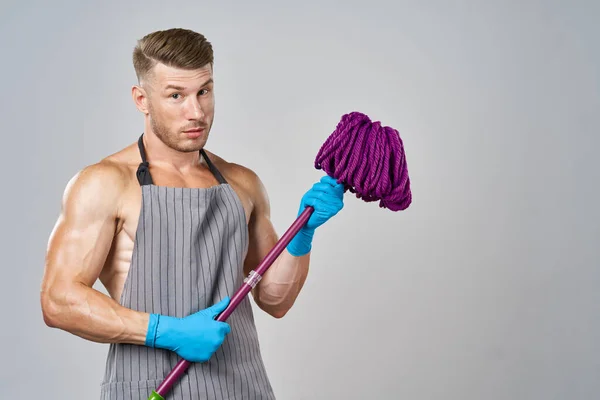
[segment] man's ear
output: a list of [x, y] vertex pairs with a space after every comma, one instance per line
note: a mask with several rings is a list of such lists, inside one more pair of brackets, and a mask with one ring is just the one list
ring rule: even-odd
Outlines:
[[146, 90], [140, 85], [133, 85], [132, 88], [132, 97], [137, 109], [141, 112], [145, 114], [149, 114], [148, 107], [148, 94]]

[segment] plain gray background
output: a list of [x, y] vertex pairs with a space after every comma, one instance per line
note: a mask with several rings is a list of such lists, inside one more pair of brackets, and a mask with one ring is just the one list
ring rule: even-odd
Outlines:
[[142, 130], [142, 116], [131, 101], [130, 86], [136, 82], [130, 56], [137, 39], [158, 28], [185, 27], [204, 33], [215, 46], [216, 119], [207, 148], [258, 173], [270, 193], [273, 223], [281, 234], [294, 219], [301, 196], [323, 174], [312, 167], [315, 155], [344, 113], [356, 110], [399, 130], [405, 145], [414, 199], [410, 209], [395, 214], [347, 194], [345, 209], [316, 233], [310, 277], [293, 310], [281, 321], [255, 312], [265, 361], [278, 399], [423, 399], [591, 399], [600, 398], [600, 202], [598, 154], [600, 126], [600, 5], [592, 1], [432, 1], [204, 2], [40, 2], [4, 0], [0, 9], [2, 176], [2, 333], [1, 394], [8, 399], [97, 399], [107, 347], [44, 326], [38, 302], [47, 238], [57, 217], [64, 185], [78, 170], [135, 141]]

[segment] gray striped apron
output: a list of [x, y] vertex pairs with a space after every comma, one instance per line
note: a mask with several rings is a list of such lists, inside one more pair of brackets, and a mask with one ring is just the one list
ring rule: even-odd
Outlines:
[[[199, 152], [220, 184], [207, 188], [178, 188], [154, 185], [150, 175], [141, 135], [137, 143], [142, 161], [136, 174], [142, 191], [142, 203], [130, 267], [119, 304], [134, 310], [178, 317], [183, 317], [211, 306], [226, 296], [232, 296], [244, 281], [243, 262], [248, 248], [248, 233], [244, 209], [238, 196], [209, 159], [203, 149]], [[193, 363], [167, 395], [165, 399], [245, 399], [275, 399], [262, 359], [250, 301], [247, 296], [226, 321], [232, 328], [222, 345], [206, 363]], [[101, 400], [147, 400], [152, 390], [156, 389], [181, 358], [174, 352], [137, 345], [112, 343], [109, 347], [104, 378], [101, 384]]]

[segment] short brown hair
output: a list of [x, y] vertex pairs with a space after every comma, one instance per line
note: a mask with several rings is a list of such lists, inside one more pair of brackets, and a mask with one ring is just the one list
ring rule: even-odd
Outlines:
[[212, 45], [204, 35], [187, 29], [177, 28], [172, 29], [157, 31], [148, 34], [138, 41], [133, 53], [133, 63], [138, 81], [147, 77], [149, 72], [157, 63], [161, 63], [171, 67], [186, 69], [199, 69], [209, 64], [213, 66], [214, 59]]

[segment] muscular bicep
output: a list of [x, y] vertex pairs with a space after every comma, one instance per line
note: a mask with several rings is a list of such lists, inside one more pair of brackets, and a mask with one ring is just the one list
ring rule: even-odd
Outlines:
[[251, 221], [249, 225], [249, 242], [248, 253], [245, 260], [244, 267], [244, 271], [246, 275], [253, 269], [255, 269], [261, 261], [265, 258], [268, 253], [275, 245], [278, 239], [278, 237], [269, 217], [264, 214], [257, 214]]
[[253, 205], [248, 227], [249, 231], [249, 242], [248, 253], [244, 265], [244, 271], [246, 275], [260, 263], [277, 242], [278, 236], [271, 221], [269, 200], [265, 189], [261, 181], [255, 176], [252, 192]]
[[[295, 257], [288, 252], [284, 250], [264, 274], [252, 291], [253, 297], [257, 306], [269, 314], [277, 318], [283, 317], [292, 306], [307, 277], [309, 256]], [[246, 275], [260, 263], [273, 248], [277, 244], [278, 236], [271, 221], [269, 201], [265, 190], [257, 178], [253, 197], [255, 201], [249, 225], [250, 239], [248, 254], [245, 265]]]
[[119, 172], [106, 167], [93, 166], [82, 171], [70, 181], [64, 193], [60, 215], [49, 238], [47, 252], [43, 288], [45, 290], [75, 283], [80, 283], [91, 287], [97, 279], [102, 269], [113, 240], [117, 224], [119, 202], [119, 191], [123, 185]]

